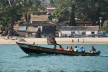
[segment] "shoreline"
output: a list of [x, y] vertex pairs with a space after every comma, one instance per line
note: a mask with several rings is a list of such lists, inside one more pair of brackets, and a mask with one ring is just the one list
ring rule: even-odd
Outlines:
[[[108, 38], [55, 38], [57, 43], [60, 44], [108, 44]], [[35, 43], [36, 44], [47, 44], [47, 39], [45, 38], [18, 38], [8, 39], [4, 39], [0, 37], [0, 44], [4, 45], [7, 44], [16, 44], [16, 42], [19, 42], [31, 44]]]

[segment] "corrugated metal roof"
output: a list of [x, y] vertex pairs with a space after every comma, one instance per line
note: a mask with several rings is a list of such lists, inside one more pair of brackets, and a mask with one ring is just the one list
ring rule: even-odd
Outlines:
[[31, 26], [27, 28], [27, 32], [31, 32], [34, 33], [38, 31], [38, 28]]

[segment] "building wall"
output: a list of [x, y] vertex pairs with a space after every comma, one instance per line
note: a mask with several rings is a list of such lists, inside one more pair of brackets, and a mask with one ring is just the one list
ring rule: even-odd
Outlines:
[[93, 34], [91, 33], [98, 34], [98, 31], [60, 31], [59, 33], [59, 37], [66, 37], [64, 36], [69, 37], [75, 36], [78, 35], [86, 36], [91, 35]]

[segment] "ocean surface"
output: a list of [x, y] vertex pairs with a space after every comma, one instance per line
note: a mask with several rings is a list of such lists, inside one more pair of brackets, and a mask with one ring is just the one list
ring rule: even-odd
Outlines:
[[[96, 49], [101, 51], [101, 55], [99, 56], [72, 56], [56, 55], [31, 55], [31, 56], [26, 54], [16, 45], [0, 45], [0, 72], [108, 72], [108, 45], [104, 44], [95, 44], [94, 45]], [[83, 44], [83, 45], [87, 52], [88, 51], [89, 51], [91, 47], [93, 44]], [[65, 49], [68, 46], [70, 46], [70, 43], [69, 45], [65, 44], [63, 44], [62, 45]], [[76, 46], [80, 47], [81, 45], [79, 44]], [[40, 45], [43, 46], [47, 46], [45, 45]], [[72, 45], [73, 47], [76, 45]], [[49, 46], [51, 47], [50, 44]]]

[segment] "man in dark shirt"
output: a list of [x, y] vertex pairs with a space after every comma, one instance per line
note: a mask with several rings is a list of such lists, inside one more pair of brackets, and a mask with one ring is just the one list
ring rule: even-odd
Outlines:
[[54, 49], [56, 49], [56, 47], [57, 43], [54, 37], [48, 37], [47, 39], [47, 43], [50, 44], [54, 45]]

